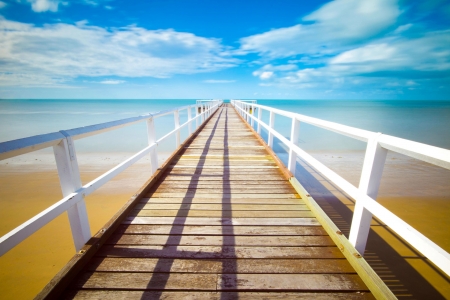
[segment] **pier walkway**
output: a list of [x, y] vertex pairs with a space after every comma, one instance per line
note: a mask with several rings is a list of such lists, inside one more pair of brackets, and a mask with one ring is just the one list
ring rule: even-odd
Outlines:
[[69, 299], [159, 299], [237, 299], [273, 298], [280, 299], [302, 298], [327, 299], [374, 299], [373, 295], [316, 218], [287, 178], [285, 168], [244, 122], [231, 106], [224, 105], [159, 169], [137, 196], [108, 223], [103, 231], [93, 237], [88, 243], [36, 298], [53, 297], [60, 294]]

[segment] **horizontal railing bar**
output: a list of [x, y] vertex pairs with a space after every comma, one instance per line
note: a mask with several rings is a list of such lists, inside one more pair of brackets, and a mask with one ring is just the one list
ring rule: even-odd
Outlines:
[[253, 107], [261, 108], [268, 111], [272, 111], [277, 114], [283, 116], [296, 119], [302, 122], [335, 132], [343, 135], [363, 141], [369, 141], [367, 140], [377, 133], [373, 132], [341, 124], [333, 122], [323, 120], [295, 113], [285, 111], [257, 104], [252, 104]]
[[81, 194], [77, 193], [72, 193], [27, 221], [22, 224], [6, 234], [0, 238], [0, 257], [4, 254], [41, 228], [64, 212], [77, 203], [82, 200]]
[[378, 141], [383, 148], [406, 155], [447, 169], [450, 169], [450, 150], [445, 149], [421, 143], [400, 138], [383, 134], [379, 137]]
[[[143, 157], [155, 147], [157, 147], [157, 143], [153, 143], [118, 165], [77, 190], [17, 227], [0, 238], [0, 257], [4, 254], [41, 228], [74, 205], [81, 201], [85, 195], [89, 195]], [[0, 143], [0, 160], [29, 152], [56, 145], [67, 136], [77, 137], [84, 136], [90, 132], [96, 132], [109, 130], [151, 118], [158, 117], [172, 113], [177, 110], [191, 109], [197, 105], [191, 105], [169, 110], [163, 111], [153, 114], [148, 114], [137, 117], [110, 122], [47, 134], [41, 135]], [[219, 104], [217, 102], [215, 105], [188, 121], [172, 132], [172, 134], [208, 112], [217, 108]]]
[[63, 131], [76, 140], [108, 131], [113, 130], [149, 119], [150, 118], [156, 118], [167, 115], [173, 113], [176, 109], [183, 110], [189, 108], [189, 106], [185, 106], [179, 108], [160, 111], [156, 113], [150, 113], [134, 117], [103, 123], [76, 128]]
[[[116, 129], [149, 119], [150, 118], [157, 118], [174, 112], [176, 110], [174, 109], [170, 109], [151, 114], [146, 114], [134, 117], [108, 122], [60, 131], [61, 132], [56, 132], [23, 138], [0, 143], [0, 160], [2, 160], [42, 149], [56, 145], [68, 135], [74, 139], [79, 139]], [[180, 110], [190, 109], [197, 106], [195, 104], [176, 108], [176, 109]]]
[[[299, 147], [291, 142], [268, 125], [249, 114], [244, 110], [239, 107], [238, 108], [248, 115], [276, 137], [282, 142], [289, 147], [301, 158], [306, 162], [352, 198], [363, 202], [363, 206], [400, 236], [407, 242], [425, 256], [449, 276], [450, 274], [450, 254], [387, 209], [370, 197], [361, 192], [360, 190]], [[383, 147], [395, 149], [399, 148], [403, 149], [403, 142], [410, 142], [409, 147], [414, 147], [418, 148], [414, 155], [429, 157], [424, 151], [433, 151], [438, 159], [445, 163], [449, 160], [449, 155], [450, 151], [444, 149], [385, 135], [384, 138], [379, 140]]]
[[51, 133], [45, 134], [19, 139], [18, 139], [0, 143], [0, 160], [2, 160], [24, 154], [42, 149], [56, 145], [62, 141], [65, 137], [62, 133], [58, 132]]
[[363, 206], [381, 221], [394, 231], [398, 235], [421, 253], [437, 266], [450, 277], [450, 254], [436, 244], [390, 211], [370, 197], [361, 193], [361, 195], [357, 201], [363, 201]]
[[[450, 150], [412, 141], [384, 134], [381, 134], [378, 140], [381, 146], [386, 149], [412, 157], [447, 169], [450, 169]], [[305, 116], [284, 111], [261, 105], [253, 105], [256, 107], [261, 107], [267, 110], [273, 110], [275, 113], [292, 118], [296, 118], [297, 120], [348, 136], [359, 140], [366, 141], [378, 133], [367, 131], [352, 127]], [[354, 134], [357, 130], [361, 134], [365, 134], [366, 138], [364, 139], [359, 135], [362, 138], [358, 138], [354, 135], [344, 130], [351, 130]], [[317, 123], [309, 122], [308, 119], [324, 122], [321, 126]], [[250, 114], [250, 118], [257, 119]], [[243, 111], [247, 114], [246, 110], [241, 110]], [[322, 126], [326, 123], [328, 126]]]
[[78, 192], [86, 196], [92, 193], [113, 178], [132, 165], [140, 159], [147, 154], [154, 148], [158, 145], [153, 143], [137, 153], [128, 159], [103, 174], [82, 187]]
[[177, 128], [176, 128], [165, 135], [156, 141], [157, 144], [161, 142], [172, 135], [176, 133], [186, 126], [190, 123], [194, 121], [198, 118], [201, 118], [202, 115], [206, 113], [204, 112], [202, 112], [202, 113], [194, 117], [190, 120], [189, 120], [181, 125]]

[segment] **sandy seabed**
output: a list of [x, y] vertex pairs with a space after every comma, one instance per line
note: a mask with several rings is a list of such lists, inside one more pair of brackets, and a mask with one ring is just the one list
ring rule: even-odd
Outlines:
[[[450, 171], [396, 154], [389, 154], [383, 176], [378, 201], [383, 205], [450, 253], [450, 223], [448, 217], [450, 213]], [[67, 262], [75, 254], [67, 215], [64, 213], [0, 258], [0, 293], [2, 299], [32, 299]], [[51, 153], [36, 152], [0, 162], [0, 236], [5, 234], [62, 198], [54, 159]], [[92, 234], [95, 234], [150, 177], [150, 158], [146, 156], [138, 162], [91, 195], [86, 198], [86, 202]], [[443, 297], [450, 299], [450, 288], [449, 279], [433, 269], [431, 265], [415, 258], [419, 255], [383, 226], [373, 226], [372, 229], [418, 272], [422, 274]], [[354, 185], [358, 185], [363, 159], [363, 152], [313, 152], [313, 156], [338, 173]], [[325, 179], [302, 163], [297, 172], [306, 187], [319, 203], [334, 198], [351, 212], [355, 204]], [[97, 177], [132, 155], [131, 153], [79, 153], [78, 158], [83, 185]], [[162, 153], [159, 157], [160, 162], [164, 161], [170, 154]]]

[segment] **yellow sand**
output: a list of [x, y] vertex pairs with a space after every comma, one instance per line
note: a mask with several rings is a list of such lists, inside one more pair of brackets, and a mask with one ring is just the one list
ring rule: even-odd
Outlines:
[[[32, 299], [68, 261], [75, 253], [71, 235], [70, 227], [66, 213], [64, 213], [0, 258], [0, 299]], [[62, 198], [56, 171], [34, 172], [16, 172], [15, 168], [10, 169], [3, 167], [0, 173], [0, 236], [8, 232]], [[90, 196], [86, 197], [86, 201], [91, 230], [92, 234], [96, 233], [138, 189], [150, 175], [146, 169], [139, 165], [128, 170]], [[105, 170], [83, 168], [82, 176], [83, 184], [102, 174]]]

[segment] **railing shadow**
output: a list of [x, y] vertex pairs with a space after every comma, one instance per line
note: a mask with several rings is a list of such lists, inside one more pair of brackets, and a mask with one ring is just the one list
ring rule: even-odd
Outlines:
[[[186, 222], [187, 216], [186, 212], [190, 210], [193, 198], [194, 198], [196, 189], [200, 181], [194, 180], [193, 176], [190, 181], [188, 190], [181, 203], [180, 209], [179, 209], [175, 218], [167, 241], [163, 248], [170, 247], [175, 247], [179, 246], [182, 238], [182, 233]], [[159, 290], [152, 292], [152, 298], [156, 299], [160, 299], [169, 279], [172, 266], [176, 258], [167, 258], [165, 259], [159, 259], [155, 267], [158, 271], [157, 273], [153, 273], [151, 279], [148, 284], [146, 290], [152, 290], [157, 286]], [[210, 135], [206, 142], [199, 160], [194, 171], [193, 175], [201, 175], [205, 161], [200, 158], [203, 156], [207, 156], [211, 142], [219, 122], [221, 116], [224, 110], [221, 110]], [[194, 193], [189, 193], [189, 189], [193, 189]], [[144, 294], [140, 299], [145, 299]]]
[[[405, 299], [445, 299], [441, 294], [390, 245], [376, 232], [371, 229], [369, 235], [364, 258], [385, 283], [398, 298]], [[320, 182], [322, 181], [334, 186], [332, 183], [318, 173], [306, 170], [302, 164], [308, 165], [303, 161], [300, 165], [297, 161], [295, 176], [325, 212], [344, 234], [348, 237], [349, 235], [353, 214], [352, 210]], [[407, 246], [412, 251], [417, 254], [418, 259], [422, 259], [435, 269], [431, 264], [411, 247], [393, 234], [392, 237]], [[347, 197], [348, 201], [355, 202], [349, 198], [345, 194], [341, 193], [343, 197]], [[386, 226], [376, 221], [377, 226]], [[310, 166], [308, 169], [314, 170]]]
[[[238, 299], [238, 294], [236, 291], [237, 275], [236, 277], [237, 265], [235, 249], [235, 237], [232, 222], [230, 222], [230, 231], [225, 231], [225, 225], [222, 225], [223, 240], [222, 251], [222, 256], [230, 257], [223, 261], [222, 269], [221, 292], [221, 299]], [[228, 144], [228, 110], [225, 110], [224, 142], [223, 165], [223, 175], [222, 186], [223, 190], [222, 205], [222, 219], [227, 219], [232, 220], [232, 200], [230, 178], [231, 169], [228, 167], [230, 166]], [[225, 197], [225, 191], [230, 192], [230, 197]], [[222, 292], [230, 289], [235, 291], [230, 291], [226, 295]], [[225, 272], [229, 274], [224, 275]]]

